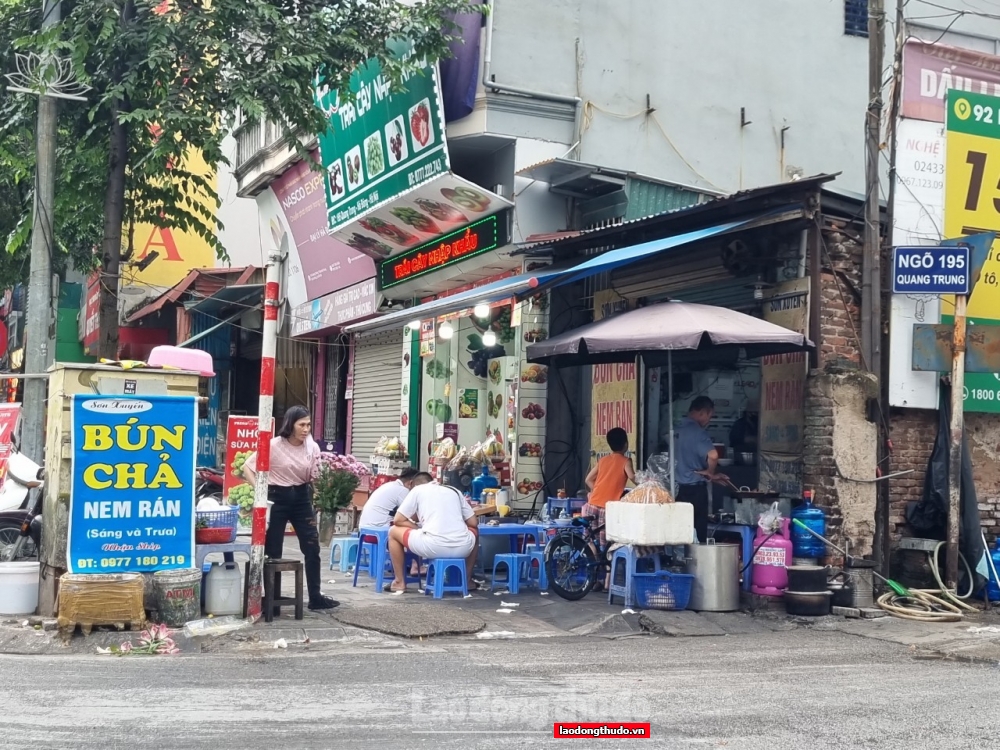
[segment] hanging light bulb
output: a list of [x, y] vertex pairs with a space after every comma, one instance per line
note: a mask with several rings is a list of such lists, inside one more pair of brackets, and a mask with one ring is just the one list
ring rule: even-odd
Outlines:
[[421, 327], [421, 320], [414, 320], [409, 323], [408, 326], [412, 331], [419, 331]]
[[440, 337], [444, 340], [449, 340], [453, 337], [454, 333], [454, 329], [450, 323], [445, 322], [440, 325], [439, 329], [439, 333]]
[[491, 309], [489, 305], [484, 303], [480, 303], [475, 306], [473, 311], [475, 316], [480, 319], [484, 319], [490, 316]]
[[491, 347], [495, 346], [497, 342], [497, 338], [496, 334], [491, 330], [487, 330], [482, 336], [482, 341], [485, 347]]

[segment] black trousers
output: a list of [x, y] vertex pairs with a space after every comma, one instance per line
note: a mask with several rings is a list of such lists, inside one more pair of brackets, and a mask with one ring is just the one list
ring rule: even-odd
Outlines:
[[694, 511], [694, 523], [699, 542], [705, 543], [708, 535], [707, 529], [709, 520], [708, 482], [704, 483], [678, 485], [677, 502], [692, 503]]
[[300, 485], [292, 487], [283, 487], [272, 485], [268, 487], [268, 498], [273, 504], [270, 510], [270, 519], [265, 536], [265, 556], [271, 559], [281, 559], [286, 526], [290, 521], [298, 538], [300, 549], [304, 557], [304, 570], [309, 598], [315, 599], [321, 596], [321, 569], [319, 535], [309, 485]]

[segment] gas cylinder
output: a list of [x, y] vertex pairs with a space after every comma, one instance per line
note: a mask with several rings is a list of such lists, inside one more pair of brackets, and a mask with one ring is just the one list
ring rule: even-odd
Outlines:
[[[825, 511], [813, 504], [814, 493], [808, 489], [804, 494], [804, 503], [792, 511], [792, 518], [800, 521], [807, 527], [821, 536], [826, 536], [825, 521]], [[826, 544], [798, 526], [792, 526], [792, 539], [794, 556], [798, 558], [818, 558], [826, 555]]]
[[488, 488], [499, 488], [499, 482], [496, 477], [491, 476], [488, 465], [483, 465], [481, 474], [473, 479], [472, 484], [472, 499], [477, 502], [482, 502], [482, 491]]
[[787, 566], [791, 565], [793, 544], [789, 536], [790, 519], [782, 518], [780, 531], [771, 533], [759, 527], [754, 542], [754, 550], [751, 591], [755, 594], [769, 596], [781, 596], [787, 585]]

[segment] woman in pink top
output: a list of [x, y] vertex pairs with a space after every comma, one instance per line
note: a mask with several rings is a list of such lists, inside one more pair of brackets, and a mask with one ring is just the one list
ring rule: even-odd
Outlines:
[[[311, 420], [309, 411], [304, 406], [293, 406], [286, 411], [282, 425], [277, 434], [271, 441], [270, 452], [271, 463], [268, 478], [268, 499], [273, 503], [265, 540], [265, 556], [271, 559], [281, 559], [286, 525], [290, 522], [295, 530], [304, 559], [304, 569], [309, 596], [309, 610], [328, 609], [338, 606], [338, 602], [322, 594], [319, 538], [312, 498], [311, 484], [318, 470], [319, 447], [311, 437]], [[256, 452], [245, 461], [244, 476], [253, 485], [256, 481]]]

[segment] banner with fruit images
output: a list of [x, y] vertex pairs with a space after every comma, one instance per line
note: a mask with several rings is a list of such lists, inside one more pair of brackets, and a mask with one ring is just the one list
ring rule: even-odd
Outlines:
[[241, 532], [249, 533], [251, 525], [251, 512], [254, 500], [254, 488], [245, 479], [242, 473], [246, 460], [256, 451], [259, 419], [253, 416], [232, 416], [228, 418], [226, 443], [225, 468], [223, 483], [223, 497], [225, 503], [240, 506], [239, 525]]
[[[549, 326], [549, 294], [544, 294], [519, 303], [519, 325], [517, 329], [519, 355], [517, 365], [517, 416], [514, 500], [518, 508], [526, 508], [534, 504], [539, 507], [544, 503], [543, 452], [548, 412], [548, 367], [541, 365], [528, 363], [525, 358], [526, 346], [547, 337]], [[555, 482], [563, 481], [561, 477], [552, 477]]]
[[331, 232], [360, 219], [400, 195], [450, 170], [436, 67], [428, 65], [409, 77], [399, 90], [394, 90], [378, 61], [373, 59], [355, 69], [349, 83], [351, 97], [342, 97], [338, 91], [327, 86], [321, 72], [314, 83], [315, 101], [328, 117], [329, 128], [318, 137], [321, 162], [326, 174], [325, 185], [328, 221]]

